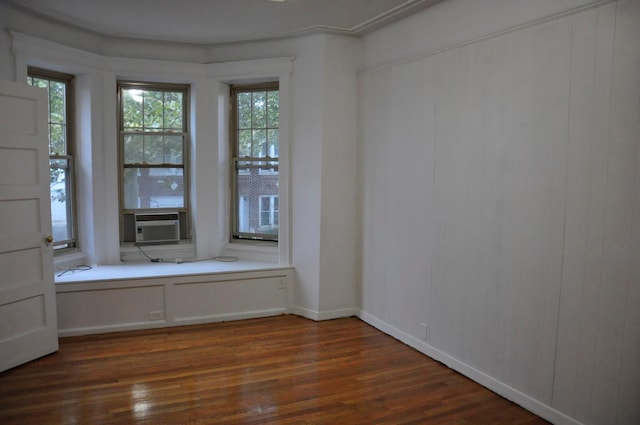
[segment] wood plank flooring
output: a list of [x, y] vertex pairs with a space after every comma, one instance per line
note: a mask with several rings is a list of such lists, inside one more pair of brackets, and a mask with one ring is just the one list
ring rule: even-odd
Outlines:
[[315, 322], [292, 315], [213, 324], [68, 338], [61, 339], [59, 352], [0, 374], [0, 425], [100, 424], [107, 425], [310, 424], [547, 424], [543, 420], [355, 318]]

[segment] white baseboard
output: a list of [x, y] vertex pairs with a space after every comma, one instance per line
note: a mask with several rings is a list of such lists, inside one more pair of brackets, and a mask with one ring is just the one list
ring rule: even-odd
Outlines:
[[400, 341], [469, 378], [503, 397], [519, 405], [544, 419], [558, 425], [582, 425], [581, 423], [549, 406], [486, 374], [459, 360], [431, 346], [424, 341], [420, 340], [365, 312], [359, 310], [358, 317], [365, 322]]
[[318, 321], [318, 312], [316, 311], [297, 306], [289, 306], [288, 311], [289, 309], [289, 313], [295, 315], [299, 316], [316, 321]]
[[316, 321], [332, 320], [333, 319], [357, 316], [359, 315], [360, 310], [356, 308], [352, 308], [340, 309], [324, 311], [318, 311], [305, 308], [298, 306], [289, 306], [289, 313], [307, 318]]

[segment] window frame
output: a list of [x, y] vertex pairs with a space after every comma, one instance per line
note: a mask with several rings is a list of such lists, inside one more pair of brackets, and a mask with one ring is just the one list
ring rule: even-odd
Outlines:
[[65, 176], [66, 196], [67, 200], [66, 210], [67, 220], [70, 224], [71, 238], [60, 241], [53, 240], [54, 257], [55, 256], [77, 251], [79, 247], [78, 239], [78, 229], [77, 176], [75, 163], [76, 159], [75, 114], [75, 92], [74, 87], [75, 75], [33, 66], [27, 66], [27, 79], [36, 78], [65, 84], [65, 154], [51, 154], [50, 149], [51, 143], [50, 128], [51, 124], [50, 97], [48, 93], [48, 114], [47, 123], [49, 127], [48, 134], [49, 170], [53, 161], [66, 161], [68, 166]]
[[[230, 200], [230, 234], [229, 239], [231, 243], [246, 242], [278, 245], [279, 241], [279, 229], [276, 234], [266, 233], [254, 233], [240, 232], [238, 228], [240, 220], [238, 202], [241, 196], [238, 192], [236, 170], [238, 162], [264, 162], [270, 164], [262, 168], [256, 165], [248, 165], [249, 168], [254, 167], [259, 168], [259, 175], [266, 176], [278, 176], [278, 193], [267, 195], [259, 195], [258, 206], [258, 219], [260, 223], [260, 200], [262, 196], [279, 197], [280, 193], [279, 183], [280, 179], [279, 167], [280, 163], [280, 154], [276, 157], [239, 157], [238, 124], [238, 93], [269, 91], [278, 91], [279, 101], [279, 111], [281, 104], [281, 95], [280, 82], [276, 80], [256, 83], [244, 83], [230, 84], [229, 89], [229, 139], [230, 185], [231, 189]], [[281, 126], [279, 121], [278, 130], [280, 131]]]
[[[127, 244], [134, 243], [134, 240], [125, 240], [126, 236], [125, 222], [132, 221], [136, 213], [156, 213], [177, 211], [180, 215], [180, 241], [191, 240], [190, 221], [191, 200], [190, 163], [190, 102], [191, 88], [189, 84], [121, 80], [117, 80], [117, 122], [118, 178], [118, 189], [120, 228], [120, 244]], [[148, 169], [179, 168], [172, 164], [165, 163], [142, 166], [144, 164], [136, 164], [136, 167], [125, 166], [124, 147], [125, 136], [130, 134], [168, 136], [181, 135], [183, 139], [182, 152], [183, 207], [137, 208], [126, 208], [125, 202], [124, 177], [124, 170], [128, 168], [144, 168]], [[159, 131], [147, 132], [143, 130], [137, 131], [129, 131], [124, 129], [124, 118], [123, 89], [137, 89], [147, 91], [182, 92], [182, 132]]]

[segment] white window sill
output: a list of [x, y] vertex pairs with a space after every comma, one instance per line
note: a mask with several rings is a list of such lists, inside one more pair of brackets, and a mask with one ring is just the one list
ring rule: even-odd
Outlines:
[[186, 260], [180, 263], [166, 261], [156, 263], [148, 262], [131, 262], [112, 265], [95, 265], [89, 270], [81, 270], [64, 272], [64, 270], [56, 271], [55, 284], [102, 281], [141, 279], [171, 277], [195, 275], [207, 275], [227, 273], [249, 272], [287, 269], [291, 267], [284, 267], [272, 262], [253, 260], [239, 260], [231, 262], [210, 259], [204, 260]]

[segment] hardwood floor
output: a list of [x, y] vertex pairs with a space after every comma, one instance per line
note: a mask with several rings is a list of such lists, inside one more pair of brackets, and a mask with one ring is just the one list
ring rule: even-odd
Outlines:
[[547, 424], [543, 420], [355, 318], [316, 322], [293, 316], [279, 316], [269, 318], [164, 329], [67, 338], [61, 339], [59, 352], [0, 374], [0, 425], [100, 424], [189, 425], [231, 424]]

